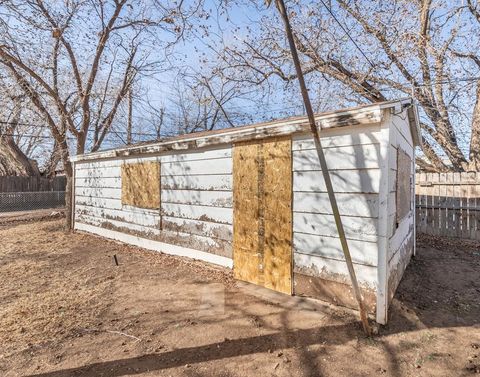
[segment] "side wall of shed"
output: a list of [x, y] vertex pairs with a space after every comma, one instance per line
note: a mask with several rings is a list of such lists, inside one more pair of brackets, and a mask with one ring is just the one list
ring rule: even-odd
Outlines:
[[[178, 152], [151, 157], [124, 158], [76, 163], [75, 180], [75, 229], [84, 230], [111, 238], [170, 253], [188, 256], [231, 267], [232, 259], [233, 210], [232, 205], [232, 163], [230, 146]], [[122, 204], [122, 193], [121, 170], [122, 164], [131, 164], [155, 160], [160, 163], [161, 177], [159, 185], [161, 185], [159, 209], [145, 209]]]
[[390, 128], [388, 154], [388, 165], [389, 169], [388, 190], [387, 252], [386, 287], [386, 310], [387, 310], [407, 266], [414, 252], [415, 244], [415, 199], [414, 188], [415, 166], [415, 149], [410, 129], [406, 109], [400, 113], [390, 115]]
[[[378, 243], [378, 225], [379, 202], [381, 132], [380, 123], [366, 126], [357, 125], [321, 131], [322, 143], [355, 268], [369, 310], [374, 313], [376, 302]], [[345, 306], [356, 307], [355, 297], [351, 289], [350, 280], [322, 175], [313, 140], [310, 135], [293, 137], [293, 233], [294, 269], [294, 294], [315, 297], [337, 303]]]

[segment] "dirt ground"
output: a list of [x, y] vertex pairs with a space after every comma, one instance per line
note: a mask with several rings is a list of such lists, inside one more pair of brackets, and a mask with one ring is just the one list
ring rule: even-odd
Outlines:
[[[389, 324], [374, 338], [364, 338], [354, 312], [313, 301], [273, 294], [236, 283], [228, 270], [203, 263], [142, 250], [84, 234], [67, 234], [62, 229], [63, 221], [46, 217], [41, 221], [30, 222], [0, 223], [0, 376], [7, 376], [260, 376], [470, 376], [480, 372], [480, 244], [425, 237], [418, 239], [417, 256], [408, 267], [393, 304]], [[115, 264], [113, 255], [117, 256], [119, 267]]]

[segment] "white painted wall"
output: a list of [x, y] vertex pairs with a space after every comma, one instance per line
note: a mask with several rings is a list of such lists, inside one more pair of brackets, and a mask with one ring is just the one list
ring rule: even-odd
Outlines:
[[[395, 291], [409, 259], [405, 257], [405, 252], [408, 252], [407, 247], [409, 241], [414, 243], [414, 193], [412, 184], [412, 202], [409, 214], [396, 226], [396, 189], [397, 167], [397, 152], [399, 147], [412, 158], [411, 175], [412, 180], [414, 176], [414, 154], [415, 149], [408, 121], [407, 110], [401, 112], [397, 113], [389, 111], [382, 127], [382, 135], [381, 184], [379, 219], [380, 226], [378, 243], [379, 247], [377, 306], [377, 323], [386, 324], [388, 319], [388, 309], [391, 299], [391, 294]], [[395, 283], [391, 283], [392, 274], [397, 268]]]
[[[410, 131], [406, 112], [399, 114], [392, 114], [390, 132], [389, 155], [389, 167], [390, 171], [388, 205], [389, 211], [388, 226], [391, 231], [389, 234], [388, 249], [388, 279], [395, 272], [397, 276], [394, 281], [389, 283], [396, 285], [393, 287], [389, 287], [390, 292], [395, 289], [413, 253], [415, 242], [414, 238], [415, 224], [414, 216], [415, 212], [414, 175], [415, 175], [415, 148]], [[397, 172], [397, 160], [396, 158], [398, 149], [408, 153], [412, 161], [410, 173], [411, 185], [411, 203], [409, 213], [396, 225], [396, 196], [397, 184], [396, 180]]]
[[[377, 284], [378, 222], [380, 179], [379, 159], [380, 151], [380, 124], [364, 126], [354, 126], [321, 131], [321, 139], [345, 230], [358, 279], [364, 287], [375, 289]], [[313, 140], [310, 135], [293, 137], [293, 225], [294, 271], [311, 271], [329, 272], [336, 281], [349, 283], [348, 272], [336, 228]]]
[[[115, 231], [123, 230], [138, 233], [145, 237], [154, 237], [163, 236], [172, 242], [178, 241], [181, 246], [187, 244], [194, 247], [186, 247], [190, 251], [197, 249], [198, 253], [192, 257], [205, 260], [204, 252], [216, 252], [220, 249], [224, 249], [231, 260], [231, 243], [233, 231], [232, 186], [232, 162], [230, 145], [219, 148], [200, 149], [182, 152], [174, 152], [153, 157], [139, 158], [121, 158], [114, 160], [102, 160], [76, 163], [75, 192], [75, 229], [85, 228], [82, 224], [89, 225], [88, 230], [95, 229], [97, 234], [106, 234], [105, 228], [111, 228]], [[121, 198], [121, 164], [136, 163], [146, 161], [159, 161], [161, 165], [161, 208], [157, 210], [145, 209], [122, 205]]]

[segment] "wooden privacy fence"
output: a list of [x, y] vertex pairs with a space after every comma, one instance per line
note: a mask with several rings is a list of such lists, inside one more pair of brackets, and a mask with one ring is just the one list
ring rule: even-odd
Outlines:
[[66, 183], [66, 176], [61, 176], [55, 177], [51, 179], [42, 177], [32, 177], [10, 176], [0, 176], [0, 192], [26, 192], [61, 191], [65, 191]]
[[467, 173], [417, 173], [415, 189], [416, 197], [416, 226], [417, 232], [436, 235], [480, 240], [480, 172], [469, 172]]
[[65, 199], [66, 177], [61, 176], [50, 179], [41, 177], [28, 177], [6, 176], [0, 176], [0, 212], [8, 212], [60, 207], [65, 205]]

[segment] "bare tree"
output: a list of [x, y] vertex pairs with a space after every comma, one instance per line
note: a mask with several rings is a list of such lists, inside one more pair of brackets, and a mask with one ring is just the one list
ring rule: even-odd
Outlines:
[[47, 133], [48, 130], [42, 127], [37, 127], [42, 120], [35, 111], [26, 107], [25, 104], [28, 100], [22, 92], [11, 86], [5, 77], [0, 77], [0, 154], [2, 155], [0, 165], [0, 175], [39, 175], [38, 163], [35, 161], [41, 154], [46, 152], [43, 149], [45, 139], [48, 138]]
[[[61, 156], [60, 156], [57, 144], [52, 138], [43, 117], [37, 112], [35, 107], [31, 106], [28, 97], [6, 78], [0, 79], [0, 131], [5, 139], [8, 135], [11, 139], [9, 145], [15, 145], [15, 149], [21, 151], [25, 156], [33, 167], [33, 170], [27, 169], [22, 175], [30, 171], [37, 175], [39, 167], [40, 173], [44, 176], [49, 177], [53, 176]], [[3, 150], [5, 154], [8, 146], [4, 145]], [[12, 157], [12, 150], [8, 154]]]
[[233, 108], [229, 110], [229, 104], [240, 97], [241, 93], [240, 88], [240, 84], [214, 74], [208, 76], [197, 72], [193, 74], [182, 73], [179, 77], [175, 86], [175, 92], [171, 99], [171, 105], [166, 114], [170, 122], [169, 126], [171, 134], [179, 134], [190, 133], [200, 131], [207, 131], [229, 127], [235, 127], [237, 124], [237, 120], [241, 114]]
[[[465, 46], [470, 46], [471, 40], [463, 38], [464, 42], [461, 49], [456, 46], [449, 47], [454, 56], [466, 61], [468, 63], [462, 66], [464, 72], [471, 77], [477, 77], [474, 81], [475, 91], [473, 96], [474, 100], [474, 104], [471, 119], [471, 136], [469, 152], [470, 170], [480, 171], [480, 74], [480, 55], [477, 49], [471, 50], [463, 48]], [[467, 0], [467, 7], [470, 14], [477, 26], [480, 26], [480, 3], [477, 1], [475, 5], [472, 0]]]
[[[33, 176], [40, 174], [38, 167], [34, 160], [28, 158], [28, 153], [34, 146], [37, 138], [28, 138], [27, 152], [25, 154], [19, 146], [19, 144], [22, 140], [18, 137], [18, 129], [25, 127], [20, 121], [21, 117], [22, 103], [23, 99], [21, 95], [15, 95], [11, 93], [9, 96], [5, 96], [6, 88], [4, 88], [4, 95], [1, 102], [0, 123], [0, 175]], [[10, 109], [9, 102], [13, 105]]]
[[[462, 171], [478, 169], [480, 158], [478, 143], [480, 131], [475, 125], [475, 116], [471, 117], [472, 101], [478, 104], [478, 91], [472, 90], [473, 77], [479, 77], [479, 69], [470, 69], [470, 74], [463, 80], [461, 58], [450, 51], [459, 49], [465, 57], [472, 54], [478, 57], [477, 49], [480, 33], [478, 21], [478, 6], [471, 0], [464, 7], [461, 2], [449, 2], [444, 0], [385, 1], [336, 0], [307, 3], [292, 2], [291, 11], [295, 40], [307, 77], [311, 80], [332, 80], [340, 83], [360, 101], [378, 102], [401, 96], [414, 96], [421, 108], [424, 158], [418, 161], [422, 166], [441, 171], [449, 170]], [[228, 45], [220, 52], [223, 63], [222, 68], [224, 75], [255, 85], [263, 85], [274, 78], [288, 84], [298, 77], [288, 59], [289, 51], [282, 34], [281, 27], [269, 18], [263, 17], [258, 27], [248, 28], [242, 38]], [[465, 134], [469, 134], [471, 129], [472, 135], [470, 143]]]
[[132, 143], [132, 139], [133, 119], [133, 91], [132, 84], [129, 89], [128, 98], [128, 104], [127, 125], [127, 137], [126, 141], [128, 145]]
[[155, 104], [147, 95], [142, 102], [140, 107], [143, 114], [142, 118], [138, 119], [144, 127], [139, 128], [148, 132], [152, 132], [151, 136], [155, 138], [156, 140], [160, 140], [164, 134], [165, 117], [166, 109], [163, 104]]
[[[98, 150], [111, 128], [121, 103], [126, 96], [134, 77], [141, 72], [155, 69], [163, 57], [158, 53], [153, 56], [153, 45], [157, 45], [155, 51], [165, 51], [181, 37], [187, 25], [185, 21], [199, 10], [197, 2], [187, 9], [183, 9], [183, 2], [164, 5], [158, 1], [128, 0], [117, 0], [110, 2], [95, 0], [79, 0], [62, 3], [54, 1], [30, 0], [9, 0], [1, 3], [0, 8], [3, 17], [0, 22], [0, 62], [4, 71], [44, 118], [61, 153], [61, 158], [67, 178], [67, 209], [70, 209], [70, 195], [72, 171], [70, 160], [70, 147], [77, 153], [84, 153], [88, 148], [93, 151]], [[67, 214], [67, 224], [69, 228], [71, 215]], [[68, 143], [68, 135], [74, 139]]]

